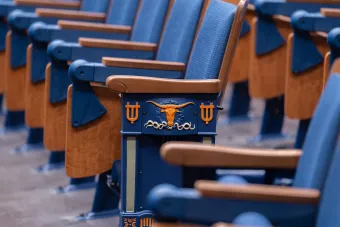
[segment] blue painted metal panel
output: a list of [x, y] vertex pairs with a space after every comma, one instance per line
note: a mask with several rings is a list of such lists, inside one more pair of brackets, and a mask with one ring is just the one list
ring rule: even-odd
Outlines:
[[71, 78], [69, 77], [68, 72], [69, 67], [67, 62], [57, 62], [59, 63], [52, 62], [51, 65], [50, 86], [50, 90], [49, 99], [52, 104], [55, 104], [61, 102], [65, 102], [67, 98], [67, 91], [69, 86], [72, 82]]
[[44, 80], [45, 78], [45, 74], [46, 66], [48, 63], [48, 56], [46, 52], [47, 45], [43, 43], [32, 42], [32, 46], [32, 50], [31, 48], [32, 54], [31, 63], [32, 67], [30, 67], [31, 71], [31, 82], [34, 83], [38, 83]]
[[12, 30], [10, 42], [11, 48], [11, 53], [13, 53], [10, 57], [10, 65], [13, 69], [21, 67], [25, 65], [26, 63], [26, 51], [29, 44], [29, 40], [25, 32], [20, 31], [16, 30]]
[[290, 17], [295, 11], [300, 10], [305, 10], [309, 12], [319, 12], [321, 8], [337, 8], [340, 6], [336, 4], [320, 4], [302, 3], [286, 2], [283, 0], [259, 0], [254, 2], [254, 4], [258, 18], [256, 37], [256, 54], [260, 56], [270, 52], [279, 48], [285, 44], [285, 40], [281, 36], [279, 32], [276, 27], [274, 20], [271, 18], [275, 15], [281, 15]]
[[320, 32], [328, 32], [332, 29], [340, 26], [340, 18], [335, 18], [325, 17], [318, 13], [308, 13], [305, 11], [298, 11], [292, 15], [292, 26], [294, 29], [293, 50], [292, 59], [292, 73], [300, 73], [312, 68], [318, 65], [323, 63], [323, 57], [318, 50], [314, 42], [310, 33], [311, 32], [319, 31]]
[[146, 204], [147, 196], [150, 191], [154, 186], [162, 183], [167, 182], [174, 185], [181, 186], [183, 181], [182, 176], [182, 172], [181, 167], [167, 164], [161, 157], [159, 153], [159, 149], [162, 144], [161, 138], [146, 135], [139, 138], [139, 142], [137, 148], [136, 177], [135, 183], [137, 188], [136, 187], [135, 211], [142, 211], [146, 209]]
[[9, 29], [8, 30], [8, 26], [5, 20], [3, 19], [5, 18], [0, 18], [0, 51], [4, 51], [5, 49], [5, 45], [6, 35]]
[[107, 110], [105, 108], [100, 102], [97, 97], [94, 93], [90, 83], [86, 82], [79, 82], [73, 83], [72, 90], [72, 127], [78, 127], [84, 125], [95, 120], [99, 118], [105, 114]]

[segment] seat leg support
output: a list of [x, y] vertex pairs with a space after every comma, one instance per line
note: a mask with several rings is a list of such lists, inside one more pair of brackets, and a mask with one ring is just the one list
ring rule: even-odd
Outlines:
[[251, 143], [258, 143], [263, 142], [267, 140], [278, 140], [287, 139], [288, 136], [282, 133], [282, 131], [284, 120], [284, 96], [279, 96], [281, 97], [270, 98], [272, 99], [267, 99], [265, 102], [265, 108], [262, 120], [260, 132], [258, 135], [250, 140]]
[[40, 173], [44, 173], [60, 169], [64, 168], [65, 164], [65, 151], [51, 151], [49, 157], [48, 161], [47, 163], [40, 166], [35, 170]]
[[35, 152], [39, 151], [43, 151], [45, 150], [43, 142], [43, 137], [44, 131], [43, 133], [43, 128], [29, 128], [28, 130], [28, 134], [27, 139], [25, 144], [15, 148], [14, 151], [16, 153]]
[[311, 119], [307, 119], [305, 120], [301, 120], [299, 123], [298, 131], [297, 134], [294, 147], [297, 149], [302, 149], [305, 139], [309, 126]]
[[4, 135], [12, 133], [20, 132], [26, 130], [25, 123], [25, 115], [24, 111], [6, 111], [5, 115], [4, 126], [0, 131], [0, 134]]
[[120, 212], [119, 205], [119, 200], [120, 200], [119, 196], [110, 189], [107, 184], [108, 179], [108, 175], [112, 174], [111, 173], [111, 170], [106, 172], [99, 175], [99, 178], [97, 184], [91, 211], [87, 213], [80, 214], [76, 219], [79, 221], [89, 220], [94, 219], [99, 219], [111, 217], [116, 216], [118, 216]]
[[231, 100], [229, 106], [229, 110], [227, 114], [227, 117], [226, 122], [229, 124], [249, 121], [252, 119], [249, 117], [250, 105], [250, 100], [251, 102], [250, 96], [248, 90], [248, 81], [244, 81], [246, 82], [241, 82], [233, 84], [233, 88]]

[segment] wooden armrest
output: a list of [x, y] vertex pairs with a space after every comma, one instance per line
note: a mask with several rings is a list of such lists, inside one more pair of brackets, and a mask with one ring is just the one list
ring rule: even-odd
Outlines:
[[328, 4], [339, 4], [339, 1], [337, 0], [286, 0], [286, 2], [304, 3], [313, 3]]
[[110, 76], [106, 81], [107, 87], [112, 91], [123, 93], [187, 93], [204, 93], [215, 94], [221, 92], [221, 84], [220, 80], [193, 80], [171, 79], [166, 79], [149, 77], [135, 76]]
[[150, 69], [156, 70], [175, 71], [185, 71], [185, 63], [175, 62], [158, 61], [152, 60], [146, 60], [132, 59], [118, 58], [104, 57], [102, 58], [102, 62], [105, 66], [118, 67], [129, 68]]
[[47, 9], [40, 8], [36, 9], [36, 14], [41, 17], [51, 17], [65, 19], [84, 20], [93, 20], [104, 21], [106, 17], [107, 16], [103, 13], [84, 12], [78, 11], [67, 10]]
[[194, 166], [206, 166], [225, 167], [236, 168], [240, 167], [259, 168], [284, 169], [295, 169], [302, 153], [301, 150], [289, 150], [259, 149], [234, 148], [222, 146], [208, 145], [200, 143], [186, 142], [170, 142], [165, 144], [161, 148], [161, 155], [164, 160], [173, 165]]
[[319, 201], [320, 195], [320, 191], [313, 189], [303, 189], [288, 187], [277, 186], [267, 185], [258, 185], [254, 184], [242, 185], [223, 184], [215, 181], [206, 181], [202, 180], [195, 183], [195, 187], [203, 196], [208, 197], [230, 199], [240, 200], [261, 201], [274, 202], [300, 204], [313, 204], [317, 205]]
[[15, 4], [18, 5], [34, 6], [43, 7], [55, 7], [66, 8], [75, 9], [80, 8], [80, 2], [57, 1], [39, 0], [15, 0]]
[[102, 32], [113, 33], [128, 34], [132, 31], [130, 26], [125, 26], [113, 25], [101, 23], [85, 22], [77, 21], [73, 21], [59, 20], [57, 25], [63, 29], [69, 29], [78, 30], [93, 31]]
[[[330, 8], [321, 8], [321, 10], [320, 10], [322, 15], [326, 17], [340, 17], [340, 9]], [[339, 3], [340, 5], [340, 2]]]
[[100, 48], [119, 49], [126, 50], [143, 51], [156, 52], [157, 50], [157, 44], [151, 43], [133, 42], [129, 41], [111, 40], [104, 39], [86, 38], [79, 38], [79, 44], [84, 47], [93, 47]]

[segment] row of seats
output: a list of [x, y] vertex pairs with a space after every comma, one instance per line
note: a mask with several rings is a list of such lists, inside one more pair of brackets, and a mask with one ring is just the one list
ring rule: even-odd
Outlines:
[[[120, 215], [120, 225], [125, 227], [213, 225], [220, 226], [336, 226], [340, 221], [336, 212], [339, 203], [336, 194], [338, 188], [337, 173], [339, 155], [335, 151], [340, 123], [338, 116], [340, 104], [336, 92], [340, 85], [339, 72], [340, 3], [332, 0], [168, 0], [95, 0], [68, 1], [62, 0], [1, 0], [0, 5], [0, 61], [4, 70], [0, 79], [0, 92], [4, 94], [6, 110], [3, 134], [28, 130], [27, 144], [15, 150], [20, 153], [45, 148], [51, 153], [48, 162], [38, 168], [39, 173], [65, 168], [71, 183], [58, 189], [59, 194], [97, 187], [90, 213], [77, 218], [83, 220]], [[250, 98], [265, 99], [265, 105], [260, 132], [255, 141], [281, 138], [284, 116], [300, 121], [293, 150], [287, 149], [243, 149], [215, 145], [216, 129], [228, 82], [234, 84], [228, 112], [229, 122], [248, 120]], [[246, 169], [265, 170], [256, 176], [240, 171]], [[220, 169], [231, 170], [219, 178], [215, 172]]]

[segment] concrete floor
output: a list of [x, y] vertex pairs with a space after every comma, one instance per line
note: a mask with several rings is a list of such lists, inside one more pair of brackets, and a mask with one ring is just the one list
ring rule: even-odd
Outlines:
[[[0, 227], [52, 227], [69, 226], [86, 227], [90, 226], [103, 227], [109, 227], [118, 226], [118, 218], [112, 218], [83, 222], [75, 222], [74, 217], [90, 209], [94, 191], [89, 190], [72, 193], [65, 195], [59, 195], [54, 192], [54, 188], [61, 185], [66, 185], [68, 181], [63, 170], [52, 172], [45, 174], [39, 174], [35, 172], [34, 168], [47, 161], [48, 152], [31, 153], [18, 155], [11, 152], [13, 148], [24, 143], [25, 139], [25, 133], [19, 133], [19, 134], [0, 136]], [[248, 139], [257, 134], [260, 124], [260, 118], [264, 104], [258, 100], [253, 103], [253, 109], [254, 121], [230, 125], [224, 124], [225, 118], [222, 116], [218, 125], [218, 132], [217, 143], [220, 144], [234, 146], [245, 146], [274, 147], [283, 143], [288, 146], [292, 146], [293, 138], [283, 141], [279, 141], [257, 144], [247, 144]], [[284, 131], [291, 135], [296, 131], [297, 123], [289, 120], [285, 122]]]

